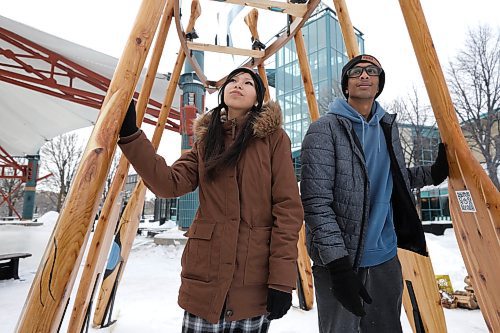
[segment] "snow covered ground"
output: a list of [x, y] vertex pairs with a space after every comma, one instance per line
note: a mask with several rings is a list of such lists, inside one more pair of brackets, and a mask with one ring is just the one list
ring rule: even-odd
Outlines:
[[[90, 332], [146, 333], [180, 332], [183, 311], [177, 305], [177, 293], [180, 283], [180, 261], [183, 245], [171, 246], [154, 245], [152, 238], [137, 236], [116, 298], [113, 316], [117, 321], [113, 326], [99, 330], [91, 328]], [[0, 333], [13, 332], [24, 303], [58, 214], [51, 212], [38, 219], [45, 225], [37, 227], [29, 227], [8, 225], [0, 226], [0, 253], [23, 252], [31, 252], [33, 256], [20, 261], [19, 273], [21, 280], [0, 280]], [[449, 274], [454, 288], [462, 290], [465, 285], [463, 280], [466, 275], [465, 267], [459, 251], [453, 230], [447, 229], [444, 236], [426, 235], [434, 269], [436, 274]], [[272, 322], [270, 332], [277, 333], [309, 333], [318, 332], [316, 308], [306, 312], [298, 309], [298, 301], [294, 293], [294, 305], [287, 315], [282, 319]], [[458, 333], [488, 332], [480, 310], [444, 309], [449, 332]], [[404, 332], [412, 332], [403, 310], [402, 319]], [[64, 323], [60, 332], [65, 332]]]

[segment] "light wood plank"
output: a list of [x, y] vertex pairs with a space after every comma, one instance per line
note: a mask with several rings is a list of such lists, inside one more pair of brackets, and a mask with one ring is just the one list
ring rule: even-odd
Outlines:
[[284, 2], [277, 1], [255, 0], [213, 0], [215, 1], [252, 7], [271, 11], [276, 12], [283, 13], [298, 17], [303, 17], [307, 11], [307, 4], [295, 4]]
[[192, 50], [196, 50], [212, 52], [228, 54], [236, 55], [245, 56], [256, 58], [260, 58], [264, 56], [265, 52], [260, 50], [254, 50], [223, 46], [200, 43], [187, 42], [188, 48]]

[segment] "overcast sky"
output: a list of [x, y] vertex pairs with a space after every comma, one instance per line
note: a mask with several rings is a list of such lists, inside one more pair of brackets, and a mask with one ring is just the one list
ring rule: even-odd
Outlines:
[[[116, 57], [120, 57], [140, 4], [140, 0], [94, 0], [78, 1], [56, 0], [26, 0], [22, 1], [3, 1], [1, 15], [29, 25], [39, 29]], [[423, 89], [423, 84], [398, 1], [392, 0], [346, 0], [351, 19], [355, 27], [364, 33], [366, 52], [378, 57], [386, 72], [386, 86], [380, 100], [389, 101], [399, 96], [406, 96], [413, 85]], [[441, 64], [445, 68], [449, 62], [463, 45], [468, 30], [482, 24], [488, 24], [495, 28], [499, 28], [500, 0], [476, 0], [471, 2], [463, 0], [421, 0], [422, 5]], [[202, 42], [212, 42], [217, 29], [217, 19], [216, 12], [221, 9], [223, 13], [231, 6], [212, 1], [202, 1], [202, 14], [196, 26]], [[239, 57], [233, 64], [229, 56], [206, 54], [205, 70], [209, 79], [217, 79], [244, 60]], [[259, 23], [260, 39], [265, 40], [284, 26], [284, 15], [261, 12]], [[168, 72], [172, 70], [174, 58], [179, 46], [175, 29], [169, 35], [165, 55], [160, 66], [160, 72]], [[248, 47], [250, 34], [242, 22], [243, 14], [239, 14], [232, 28], [236, 46]], [[183, 7], [189, 6], [191, 1], [183, 1]], [[224, 20], [220, 17], [219, 25], [224, 27]], [[188, 10], [183, 18], [187, 20]], [[327, 1], [326, 4], [332, 6], [332, 2]], [[223, 62], [229, 66], [219, 66]]]

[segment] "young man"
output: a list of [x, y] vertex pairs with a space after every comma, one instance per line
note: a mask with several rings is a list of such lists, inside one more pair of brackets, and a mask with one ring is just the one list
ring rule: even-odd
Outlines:
[[314, 263], [313, 271], [317, 302], [320, 332], [401, 332], [400, 316], [403, 286], [401, 267], [397, 255], [397, 246], [427, 256], [423, 229], [415, 208], [414, 197], [410, 189], [432, 184], [440, 184], [448, 175], [448, 166], [444, 147], [441, 143], [436, 161], [432, 166], [406, 168], [394, 115], [388, 114], [375, 100], [383, 90], [386, 75], [376, 57], [364, 54], [353, 58], [343, 68], [341, 81], [342, 91], [347, 100], [337, 99], [330, 104], [328, 113], [310, 126], [302, 146], [302, 162], [301, 193], [305, 216], [308, 252]]

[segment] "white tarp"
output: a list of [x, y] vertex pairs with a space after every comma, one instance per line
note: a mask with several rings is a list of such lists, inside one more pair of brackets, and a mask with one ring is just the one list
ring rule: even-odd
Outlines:
[[[15, 85], [0, 81], [0, 145], [12, 155], [35, 154], [45, 142], [56, 136], [69, 131], [94, 125], [99, 110]], [[78, 64], [107, 78], [111, 79], [118, 61], [118, 59], [71, 42], [43, 32], [0, 15], [0, 27], [10, 31], [34, 42]], [[157, 102], [162, 103], [169, 82], [165, 74], [157, 74], [151, 96]], [[104, 92], [81, 81], [75, 81], [74, 87], [104, 95]], [[25, 52], [0, 39], [0, 49], [10, 49], [16, 53]], [[41, 66], [40, 60], [24, 58], [23, 61], [31, 64], [36, 68]], [[178, 110], [180, 90], [178, 89], [171, 108]], [[15, 64], [0, 54], [0, 68], [12, 71], [12, 69], [2, 68], [1, 63]], [[140, 82], [135, 90], [140, 91], [142, 81], [147, 70], [143, 70]], [[24, 71], [18, 72], [27, 75]]]

